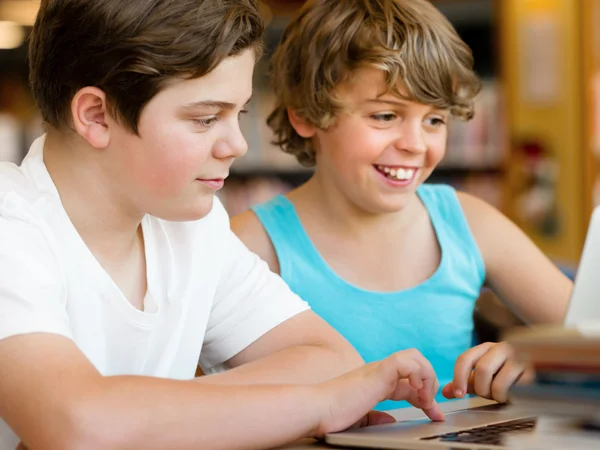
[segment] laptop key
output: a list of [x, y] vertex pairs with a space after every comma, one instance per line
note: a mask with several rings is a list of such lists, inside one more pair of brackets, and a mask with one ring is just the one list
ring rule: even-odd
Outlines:
[[501, 438], [504, 433], [513, 432], [521, 432], [533, 429], [536, 423], [535, 419], [527, 418], [480, 427], [470, 429], [462, 430], [458, 432], [447, 433], [442, 435], [430, 436], [420, 439], [423, 440], [432, 440], [436, 439], [442, 442], [452, 442], [471, 443], [493, 445], [501, 445]]

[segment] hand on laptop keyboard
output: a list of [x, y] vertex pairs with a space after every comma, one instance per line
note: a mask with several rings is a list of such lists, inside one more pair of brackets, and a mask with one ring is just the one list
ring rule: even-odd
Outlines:
[[358, 427], [380, 423], [394, 422], [393, 417], [381, 412], [369, 412], [376, 404], [387, 399], [396, 400], [406, 400], [414, 406], [421, 409], [434, 421], [444, 420], [444, 416], [434, 399], [439, 387], [435, 373], [430, 363], [416, 350], [406, 350], [392, 355], [382, 361], [368, 364], [343, 376], [315, 385], [319, 392], [317, 397], [323, 399], [328, 406], [326, 415], [322, 419], [316, 435], [321, 436], [327, 433], [344, 430], [350, 427]]
[[485, 343], [472, 348], [461, 355], [456, 362], [453, 381], [444, 386], [442, 393], [447, 398], [461, 398], [468, 394], [475, 394], [482, 397], [504, 403], [508, 400], [508, 392], [511, 386], [519, 380], [525, 372], [525, 367], [514, 359], [512, 348], [506, 343]]

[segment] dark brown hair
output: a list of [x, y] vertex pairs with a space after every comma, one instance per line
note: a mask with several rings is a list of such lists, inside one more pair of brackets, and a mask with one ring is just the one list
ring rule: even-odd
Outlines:
[[444, 109], [449, 109], [452, 115], [467, 120], [473, 117], [473, 99], [482, 86], [473, 69], [473, 57], [470, 49], [460, 38], [448, 20], [428, 0], [309, 0], [285, 29], [281, 42], [272, 59], [272, 83], [276, 98], [276, 107], [267, 120], [275, 135], [275, 143], [288, 153], [294, 154], [302, 165], [311, 166], [315, 164], [316, 155], [310, 140], [297, 135], [288, 118], [288, 109], [292, 110], [306, 121], [323, 129], [329, 127], [343, 107], [335, 98], [335, 88], [350, 79], [354, 70], [363, 67], [373, 67], [384, 70], [389, 91], [399, 96], [398, 82], [402, 81], [412, 100]]
[[111, 114], [136, 134], [142, 108], [173, 78], [197, 78], [209, 73], [225, 58], [236, 55], [249, 48], [259, 49], [264, 25], [255, 0], [43, 0], [29, 41], [30, 87], [45, 122], [55, 128], [68, 126], [70, 102], [77, 91], [86, 86], [96, 86], [106, 93]]

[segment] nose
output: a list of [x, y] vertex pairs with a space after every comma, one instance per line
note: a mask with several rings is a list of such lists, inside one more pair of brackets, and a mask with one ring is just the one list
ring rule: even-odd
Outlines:
[[220, 159], [237, 158], [245, 155], [248, 149], [248, 145], [246, 140], [242, 133], [238, 122], [236, 121], [231, 125], [233, 126], [225, 128], [223, 136], [214, 144], [213, 153], [214, 157]]
[[407, 151], [413, 153], [422, 153], [426, 152], [427, 148], [425, 137], [425, 132], [420, 121], [407, 121], [402, 124], [399, 135], [395, 143], [395, 147], [400, 150]]

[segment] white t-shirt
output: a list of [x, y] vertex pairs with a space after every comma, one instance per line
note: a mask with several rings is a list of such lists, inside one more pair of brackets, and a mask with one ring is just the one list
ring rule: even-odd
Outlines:
[[[143, 312], [134, 308], [87, 248], [67, 216], [42, 157], [44, 138], [34, 142], [22, 166], [0, 162], [0, 339], [25, 333], [44, 332], [62, 335], [72, 339], [97, 369], [104, 375], [145, 375], [177, 379], [193, 379], [198, 362], [205, 370], [210, 371], [235, 355], [274, 327], [309, 307], [294, 294], [280, 278], [269, 271], [267, 265], [245, 247], [230, 230], [227, 213], [216, 197], [212, 212], [201, 220], [190, 222], [170, 222], [147, 216], [142, 223], [146, 253], [148, 291]], [[0, 419], [0, 449], [15, 448], [18, 439]]]

